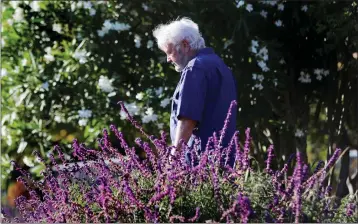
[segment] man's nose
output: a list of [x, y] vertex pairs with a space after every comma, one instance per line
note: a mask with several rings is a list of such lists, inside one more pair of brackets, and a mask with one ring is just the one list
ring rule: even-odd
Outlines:
[[171, 62], [172, 61], [170, 57], [168, 55], [167, 57], [167, 62]]

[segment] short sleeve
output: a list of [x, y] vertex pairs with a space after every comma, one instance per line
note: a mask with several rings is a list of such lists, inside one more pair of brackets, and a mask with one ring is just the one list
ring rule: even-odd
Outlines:
[[197, 68], [194, 66], [184, 71], [182, 75], [184, 76], [179, 90], [178, 109], [176, 115], [179, 120], [182, 116], [198, 122], [201, 122], [203, 116], [205, 100], [207, 89], [207, 80], [205, 72], [203, 68]]

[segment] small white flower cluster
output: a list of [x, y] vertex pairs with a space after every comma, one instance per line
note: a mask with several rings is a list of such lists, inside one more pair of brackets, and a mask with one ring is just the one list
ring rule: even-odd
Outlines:
[[90, 54], [90, 52], [86, 52], [85, 50], [77, 50], [79, 51], [75, 51], [74, 55], [73, 53], [73, 58], [76, 58], [74, 59], [79, 60], [79, 63], [82, 64], [86, 63], [87, 61], [87, 56], [91, 55]]
[[281, 20], [276, 20], [274, 24], [278, 27], [284, 26], [283, 25], [283, 24]]
[[78, 113], [79, 117], [82, 118], [90, 118], [92, 116], [92, 112], [91, 110], [83, 109], [81, 110], [79, 110]]
[[158, 115], [154, 114], [153, 108], [150, 107], [148, 108], [147, 109], [144, 116], [142, 118], [142, 122], [144, 123], [148, 123], [152, 121], [154, 122], [155, 121], [158, 119]]
[[79, 125], [82, 126], [86, 126], [88, 121], [88, 117], [89, 119], [92, 115], [92, 111], [90, 110], [83, 109], [78, 111], [79, 117], [80, 118], [81, 118], [78, 122]]
[[49, 82], [47, 81], [45, 82], [41, 85], [41, 89], [45, 90], [49, 90]]
[[46, 54], [44, 55], [44, 59], [46, 63], [47, 63], [51, 62], [55, 60], [55, 58], [52, 54], [52, 50], [51, 47], [46, 47], [45, 50]]
[[62, 32], [62, 28], [61, 24], [59, 24], [55, 23], [57, 24], [53, 24], [52, 29], [54, 31], [61, 34]]
[[1, 77], [7, 76], [8, 73], [6, 68], [1, 68]]
[[326, 77], [327, 76], [329, 75], [329, 70], [320, 69], [316, 68], [315, 70], [314, 68], [314, 74], [316, 75], [316, 79], [320, 81], [321, 79], [322, 81], [322, 75]]
[[254, 40], [251, 41], [250, 51], [255, 54], [256, 58], [258, 59], [257, 61], [258, 65], [262, 70], [263, 72], [267, 72], [270, 70], [267, 65], [265, 61], [269, 60], [268, 59], [268, 50], [265, 46], [263, 47], [258, 51], [257, 49], [259, 46], [258, 41]]
[[[253, 7], [252, 4], [247, 4], [245, 8], [245, 9], [249, 12], [253, 11]], [[241, 0], [237, 3], [236, 7], [239, 8], [245, 4], [246, 3], [242, 0]]]
[[281, 3], [277, 5], [278, 10], [280, 11], [284, 11], [284, 5]]
[[[323, 76], [326, 77], [329, 75], [329, 70], [327, 70], [316, 68], [316, 70], [315, 68], [313, 72], [316, 76], [316, 79], [320, 81], [322, 80]], [[300, 73], [300, 76], [298, 80], [302, 83], [311, 83], [312, 80], [311, 79], [310, 75], [308, 73], [304, 73], [302, 70]]]
[[77, 2], [73, 2], [71, 5], [71, 10], [74, 11], [78, 8], [82, 8], [83, 7], [84, 9], [88, 9], [89, 11], [90, 16], [94, 16], [96, 13], [96, 9], [93, 8], [93, 6], [92, 2], [88, 1], [79, 1]]
[[[133, 103], [127, 104], [129, 103], [124, 103], [124, 105], [126, 108], [128, 112], [131, 116], [136, 115], [138, 115], [140, 110], [138, 106], [137, 106], [134, 101]], [[122, 109], [120, 112], [120, 117], [122, 120], [126, 119], [126, 114]]]
[[258, 74], [254, 73], [252, 75], [252, 79], [256, 81], [256, 83], [253, 88], [253, 89], [257, 88], [255, 89], [262, 90], [263, 88], [262, 81], [264, 80], [264, 76], [262, 74]]
[[134, 38], [135, 46], [136, 48], [140, 48], [141, 44], [141, 37], [139, 35], [135, 34]]
[[260, 3], [272, 6], [275, 6], [277, 4], [277, 0], [263, 0], [258, 2], [260, 2]]
[[265, 18], [267, 18], [268, 12], [264, 10], [263, 9], [260, 13], [261, 16]]
[[112, 85], [113, 80], [109, 80], [108, 77], [104, 76], [101, 75], [99, 79], [98, 85], [101, 90], [105, 92], [109, 92], [108, 93], [113, 91], [114, 89], [114, 87]]
[[105, 20], [105, 21], [101, 30], [98, 30], [97, 32], [100, 37], [102, 37], [108, 33], [111, 30], [122, 31], [127, 30], [131, 27], [127, 24], [117, 22], [113, 23], [112, 24], [110, 20]]
[[295, 133], [295, 136], [301, 138], [299, 137], [303, 137], [304, 136], [304, 132], [302, 130], [298, 129], [297, 129]]
[[311, 78], [309, 74], [308, 73], [304, 73], [302, 70], [300, 73], [300, 77], [297, 79], [302, 83], [311, 83]]
[[18, 6], [15, 10], [15, 12], [13, 16], [13, 20], [16, 22], [22, 22], [24, 19], [23, 9], [19, 7]]
[[301, 8], [302, 11], [307, 12], [308, 8], [308, 6], [307, 5], [303, 5]]
[[136, 95], [136, 99], [141, 100], [143, 99], [144, 95], [144, 94], [145, 93], [141, 92]]
[[170, 98], [166, 98], [162, 100], [160, 104], [161, 107], [165, 108], [170, 102]]
[[149, 49], [153, 47], [154, 42], [152, 40], [148, 40], [147, 45], [148, 50]]

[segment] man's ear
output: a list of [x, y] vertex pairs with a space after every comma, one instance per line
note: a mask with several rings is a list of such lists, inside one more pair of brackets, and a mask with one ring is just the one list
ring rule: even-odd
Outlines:
[[187, 40], [185, 38], [182, 42], [183, 46], [183, 50], [184, 48], [186, 53], [187, 52], [190, 50], [190, 46]]

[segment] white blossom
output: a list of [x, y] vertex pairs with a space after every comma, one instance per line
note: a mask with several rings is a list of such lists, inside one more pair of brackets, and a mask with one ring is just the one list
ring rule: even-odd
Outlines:
[[52, 30], [58, 33], [61, 33], [62, 32], [62, 28], [61, 24], [56, 24], [58, 23], [54, 24], [53, 23]]
[[90, 11], [89, 12], [90, 16], [94, 16], [96, 13], [96, 9], [92, 8], [88, 10]]
[[284, 59], [283, 58], [278, 62], [281, 64], [285, 64], [286, 63]]
[[252, 4], [247, 4], [246, 6], [246, 10], [249, 12], [253, 11], [253, 7]]
[[298, 80], [302, 83], [311, 83], [311, 79], [309, 74], [307, 73], [305, 74], [302, 70], [300, 73], [300, 76]]
[[136, 99], [141, 100], [143, 99], [144, 95], [144, 94], [145, 93], [141, 92], [136, 95]]
[[257, 74], [255, 73], [252, 74], [252, 79], [255, 80], [257, 79]]
[[295, 136], [298, 137], [303, 137], [304, 136], [304, 132], [302, 130], [298, 129], [297, 129], [295, 133]]
[[319, 69], [317, 68], [315, 69], [314, 70], [314, 74], [319, 75], [323, 74], [323, 69]]
[[26, 166], [30, 167], [34, 167], [35, 165], [33, 161], [30, 157], [26, 156], [24, 156], [23, 161]]
[[149, 7], [144, 3], [142, 3], [142, 8], [146, 11], [148, 11]]
[[104, 25], [103, 23], [102, 29], [97, 31], [98, 35], [101, 37], [102, 37], [108, 33], [110, 29], [111, 30], [122, 31], [127, 30], [131, 27], [127, 24], [117, 22], [113, 23], [112, 24], [110, 20], [105, 20]]
[[166, 98], [162, 100], [160, 104], [160, 106], [164, 108], [170, 103], [170, 99], [168, 98]]
[[1, 71], [1, 77], [7, 76], [8, 73], [6, 68], [2, 68]]
[[279, 5], [278, 3], [278, 10], [283, 11], [284, 10], [284, 6], [281, 2]]
[[16, 7], [15, 12], [13, 16], [13, 18], [15, 22], [19, 22], [23, 21], [24, 17], [23, 13], [23, 9], [21, 8], [17, 8]]
[[86, 126], [88, 121], [87, 119], [80, 119], [78, 122], [79, 126]]
[[91, 9], [92, 7], [92, 3], [88, 1], [84, 2], [83, 3], [83, 8], [87, 9]]
[[164, 124], [162, 123], [158, 123], [157, 126], [159, 129], [163, 129]]
[[148, 40], [147, 45], [147, 47], [148, 49], [153, 47], [153, 41], [152, 40]]
[[158, 115], [154, 114], [153, 108], [149, 107], [146, 111], [144, 117], [143, 115], [142, 122], [144, 123], [148, 123], [152, 121], [156, 121], [158, 119]]
[[263, 70], [262, 71], [266, 72], [270, 70], [267, 66], [265, 62], [261, 60], [259, 60], [258, 63], [259, 67]]
[[9, 3], [12, 7], [13, 8], [15, 9], [19, 7], [17, 6], [22, 2], [20, 1], [10, 1]]
[[87, 62], [87, 52], [84, 50], [78, 50], [80, 51], [76, 51], [73, 55], [74, 58], [80, 61], [78, 62], [82, 64], [83, 64]]
[[41, 85], [41, 88], [45, 90], [49, 90], [49, 83], [47, 81]]
[[136, 34], [134, 38], [135, 46], [136, 48], [140, 48], [141, 44], [141, 37], [140, 36]]
[[157, 96], [160, 96], [163, 92], [163, 87], [158, 87], [160, 88], [155, 89], [155, 92]]
[[261, 16], [265, 18], [267, 18], [267, 13], [268, 15], [267, 11], [262, 10], [260, 13]]
[[111, 28], [117, 31], [122, 31], [127, 30], [131, 27], [127, 24], [116, 22], [113, 24], [113, 28]]
[[101, 90], [105, 92], [109, 92], [108, 93], [113, 91], [114, 89], [114, 87], [112, 85], [112, 80], [109, 80], [108, 77], [104, 76], [101, 75], [99, 79], [98, 85]]
[[37, 1], [32, 1], [30, 4], [31, 9], [36, 12], [39, 12], [40, 10], [39, 2]]
[[26, 147], [28, 143], [22, 138], [17, 150], [18, 155], [19, 154], [23, 152]]
[[257, 52], [257, 51], [256, 47], [252, 46], [251, 45], [250, 50], [251, 52], [256, 54]]
[[264, 76], [261, 74], [260, 73], [257, 77], [257, 78], [261, 83], [264, 79]]
[[263, 88], [262, 84], [260, 82], [259, 84], [255, 84], [255, 86], [254, 87], [260, 90], [264, 89]]
[[81, 110], [79, 110], [78, 113], [79, 117], [82, 118], [90, 118], [92, 116], [92, 112], [91, 110], [83, 109]]
[[307, 12], [308, 8], [308, 6], [307, 5], [303, 5], [301, 8], [302, 11]]
[[277, 20], [276, 22], [275, 20], [275, 24], [277, 27], [281, 27], [283, 25], [281, 20]]
[[237, 5], [236, 7], [239, 8], [245, 4], [243, 0], [240, 0]]
[[328, 76], [329, 74], [329, 70], [324, 70], [323, 73], [324, 76]]
[[12, 20], [14, 19], [8, 19], [7, 21], [8, 25], [12, 26], [14, 21]]
[[23, 58], [21, 62], [22, 66], [26, 66], [27, 62], [27, 59], [24, 58], [24, 60]]
[[[134, 103], [136, 102], [134, 102], [129, 104], [125, 103], [124, 104], [124, 105], [128, 112], [131, 116], [136, 115], [140, 114], [139, 113], [139, 107]], [[122, 110], [121, 109], [120, 115], [122, 120], [126, 119], [126, 113]]]
[[54, 61], [55, 59], [53, 55], [49, 53], [46, 53], [48, 54], [44, 55], [45, 62], [48, 63]]
[[255, 47], [256, 47], [260, 46], [258, 45], [258, 41], [254, 40], [251, 40], [251, 45]]
[[322, 76], [320, 75], [318, 75], [316, 76], [317, 80], [322, 80]]

